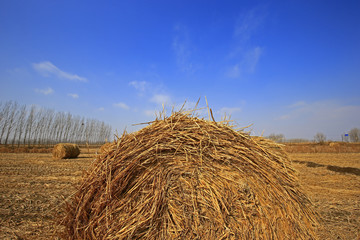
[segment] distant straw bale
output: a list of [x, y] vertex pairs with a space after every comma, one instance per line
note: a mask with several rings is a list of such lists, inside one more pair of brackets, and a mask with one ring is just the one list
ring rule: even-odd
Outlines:
[[230, 126], [212, 121], [208, 121], [180, 112], [175, 112], [171, 116], [156, 120], [146, 127], [135, 133], [125, 134], [113, 143], [113, 148], [106, 154], [99, 155], [84, 178], [79, 189], [67, 206], [65, 215], [62, 222], [65, 227], [64, 238], [69, 239], [287, 239], [317, 239], [313, 228], [317, 223], [317, 217], [308, 198], [302, 192], [290, 161], [279, 145], [262, 138], [253, 138], [242, 132], [233, 130]]
[[329, 146], [335, 148], [335, 147], [339, 147], [342, 145], [340, 143], [336, 142], [331, 142], [330, 141]]
[[67, 143], [60, 143], [56, 145], [55, 145], [52, 152], [54, 160], [55, 159], [59, 159], [76, 158], [80, 154], [80, 150], [78, 145], [77, 144]]

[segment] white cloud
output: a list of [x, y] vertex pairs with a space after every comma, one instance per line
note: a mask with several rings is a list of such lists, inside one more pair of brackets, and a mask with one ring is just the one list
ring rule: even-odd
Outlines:
[[101, 107], [96, 110], [100, 111], [104, 111], [105, 110], [104, 107]]
[[258, 47], [256, 47], [249, 51], [245, 57], [245, 64], [247, 69], [250, 73], [254, 73], [259, 60], [261, 55], [263, 51], [262, 48]]
[[254, 8], [239, 16], [235, 25], [234, 32], [234, 36], [238, 37], [239, 38], [243, 41], [245, 41], [249, 40], [252, 36], [258, 29], [263, 23], [266, 17], [266, 11], [265, 7], [261, 6]]
[[171, 99], [170, 96], [162, 94], [155, 94], [150, 100], [150, 101], [159, 105], [165, 104], [163, 105], [169, 104], [171, 103]]
[[79, 98], [79, 95], [75, 93], [70, 93], [67, 95], [75, 99]]
[[49, 87], [45, 89], [35, 89], [35, 93], [36, 92], [46, 95], [49, 95], [55, 92], [54, 91], [52, 88]]
[[51, 75], [53, 75], [57, 77], [62, 79], [66, 79], [76, 81], [85, 82], [89, 81], [86, 78], [78, 76], [78, 75], [65, 72], [61, 70], [50, 62], [49, 61], [46, 61], [38, 63], [33, 63], [33, 68], [38, 72], [44, 76], [47, 77]]
[[141, 92], [144, 92], [149, 84], [148, 82], [144, 81], [132, 81], [128, 83], [130, 84], [129, 85], [133, 87], [137, 90]]
[[234, 28], [234, 36], [235, 46], [230, 50], [230, 54], [228, 56], [234, 63], [229, 66], [226, 71], [225, 75], [230, 78], [238, 78], [246, 74], [250, 74], [255, 73], [255, 71], [261, 56], [263, 54], [264, 48], [259, 46], [253, 46], [249, 45], [250, 40], [253, 36], [263, 24], [266, 17], [266, 7], [260, 6], [241, 15], [236, 22]]
[[127, 110], [129, 109], [129, 106], [126, 104], [122, 102], [118, 102], [120, 103], [114, 103], [113, 106], [116, 107]]

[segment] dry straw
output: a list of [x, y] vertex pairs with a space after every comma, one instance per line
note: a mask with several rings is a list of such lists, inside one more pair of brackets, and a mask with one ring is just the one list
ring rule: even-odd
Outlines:
[[108, 142], [104, 144], [100, 147], [99, 152], [101, 154], [105, 154], [110, 151], [111, 151], [111, 150], [114, 146], [114, 144], [110, 142]]
[[226, 122], [218, 122], [203, 120], [183, 112], [175, 112], [171, 116], [155, 120], [148, 126], [137, 132], [124, 135], [113, 143], [113, 148], [105, 154], [101, 154], [89, 169], [72, 201], [68, 204], [65, 216], [62, 223], [65, 227], [64, 237], [68, 239], [286, 239], [317, 239], [313, 230], [317, 218], [310, 201], [301, 191], [290, 161], [279, 145], [262, 138], [253, 138], [241, 131], [236, 131]]
[[78, 157], [79, 153], [80, 155], [80, 150], [78, 145], [77, 144], [67, 143], [60, 143], [56, 145], [55, 145], [52, 152], [54, 160], [55, 159], [59, 159], [74, 158]]

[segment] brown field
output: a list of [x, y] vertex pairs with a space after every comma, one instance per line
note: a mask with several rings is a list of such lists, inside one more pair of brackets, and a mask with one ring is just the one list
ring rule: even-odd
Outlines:
[[[83, 149], [78, 159], [53, 160], [51, 153], [0, 153], [0, 239], [57, 239], [53, 233], [62, 229], [54, 222], [62, 210], [64, 201], [72, 195], [81, 176], [93, 160], [96, 149]], [[317, 150], [308, 150], [303, 146], [291, 147], [287, 146], [287, 150], [292, 158], [294, 166], [298, 171], [300, 181], [306, 194], [311, 198], [321, 218], [321, 225], [318, 230], [319, 239], [360, 239], [360, 152], [356, 145], [345, 148], [338, 146], [325, 147], [308, 145], [309, 149]], [[303, 153], [307, 151], [311, 153]]]

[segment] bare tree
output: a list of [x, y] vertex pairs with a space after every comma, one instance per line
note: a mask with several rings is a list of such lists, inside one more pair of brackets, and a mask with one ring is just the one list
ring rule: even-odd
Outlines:
[[19, 107], [18, 103], [11, 101], [0, 103], [0, 144], [4, 142], [6, 144], [10, 143], [14, 146], [16, 142], [20, 147], [20, 143], [31, 145], [32, 144], [53, 144], [59, 142], [68, 141], [82, 143], [103, 143], [105, 140], [110, 138], [111, 132], [111, 126], [95, 119], [87, 119], [83, 117], [73, 116], [69, 113], [59, 112], [55, 113], [54, 111], [49, 109], [39, 108], [34, 105], [32, 105], [29, 110], [25, 105]]
[[318, 132], [320, 133], [317, 133], [314, 137], [315, 142], [320, 143], [324, 143], [326, 140], [326, 136], [322, 133]]
[[75, 132], [75, 136], [74, 138], [75, 142], [80, 143], [84, 141], [84, 136], [85, 136], [84, 132], [85, 126], [85, 118], [83, 117], [81, 118], [79, 118], [79, 122], [75, 125], [77, 125], [77, 130]]
[[9, 119], [9, 115], [11, 111], [12, 101], [7, 101], [9, 102], [5, 102], [0, 113], [0, 125], [1, 129], [0, 136], [0, 144], [2, 144], [2, 140], [6, 130], [8, 126]]
[[41, 133], [41, 129], [43, 116], [43, 112], [42, 109], [37, 109], [36, 114], [34, 116], [34, 121], [33, 125], [34, 129], [33, 134], [33, 143], [34, 145], [38, 143], [38, 137]]
[[13, 147], [17, 139], [18, 147], [19, 147], [22, 134], [23, 134], [25, 121], [26, 115], [26, 105], [22, 105], [19, 109], [18, 111], [17, 118], [16, 128], [15, 129], [13, 138], [12, 143]]
[[52, 123], [50, 128], [49, 139], [51, 139], [51, 144], [53, 144], [57, 142], [58, 129], [60, 128], [60, 117], [61, 113], [54, 113]]
[[36, 106], [34, 105], [32, 105], [30, 109], [30, 111], [27, 118], [25, 126], [24, 141], [24, 146], [27, 142], [28, 145], [30, 145], [31, 141], [30, 142], [32, 136], [32, 132], [34, 121], [36, 109]]
[[44, 118], [45, 116], [43, 127], [43, 132], [40, 138], [41, 138], [42, 144], [48, 144], [51, 142], [49, 142], [51, 137], [52, 127], [54, 115], [54, 111], [50, 109], [45, 109]]
[[8, 116], [7, 131], [4, 144], [7, 145], [9, 138], [15, 125], [16, 121], [15, 119], [16, 119], [18, 111], [17, 112], [18, 104], [15, 102], [13, 102], [10, 108], [10, 111]]
[[280, 143], [285, 141], [285, 138], [283, 134], [277, 134], [271, 133], [273, 134], [270, 134], [267, 138], [275, 142], [276, 142]]
[[73, 126], [74, 122], [73, 123], [73, 118], [71, 114], [72, 113], [67, 113], [65, 124], [64, 131], [64, 140], [65, 142], [70, 141], [69, 135], [71, 134], [71, 130]]
[[359, 142], [360, 140], [360, 129], [356, 128], [354, 128], [350, 130], [349, 133], [350, 141], [353, 142]]
[[37, 118], [37, 126], [36, 124], [37, 133], [35, 138], [35, 142], [38, 144], [40, 144], [44, 142], [44, 136], [46, 130], [47, 132], [47, 125], [49, 110], [45, 109], [41, 109], [38, 111]]
[[71, 133], [70, 136], [73, 142], [78, 142], [79, 140], [79, 132], [81, 128], [82, 124], [82, 120], [79, 116], [75, 116], [73, 119], [73, 123], [74, 122], [71, 131], [70, 129]]
[[58, 112], [56, 115], [55, 119], [56, 123], [55, 125], [56, 129], [56, 135], [55, 142], [62, 142], [63, 136], [65, 125], [66, 117], [64, 113], [62, 112]]

